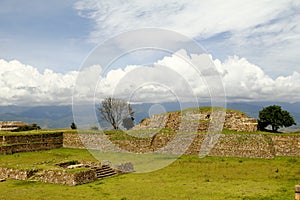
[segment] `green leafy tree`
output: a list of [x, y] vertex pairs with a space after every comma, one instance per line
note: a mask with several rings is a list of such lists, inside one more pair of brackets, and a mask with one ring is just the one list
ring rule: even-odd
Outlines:
[[261, 130], [265, 130], [266, 127], [270, 125], [272, 127], [272, 131], [275, 132], [277, 132], [280, 127], [288, 127], [294, 125], [296, 125], [296, 123], [294, 119], [288, 111], [284, 110], [281, 109], [281, 106], [276, 105], [272, 105], [264, 108], [259, 113], [259, 129]]
[[33, 130], [38, 130], [42, 128], [35, 123], [34, 122], [31, 126]]
[[77, 127], [75, 123], [73, 122], [72, 122], [70, 127], [72, 128], [70, 129], [77, 129]]
[[124, 119], [129, 119], [129, 118], [133, 120], [133, 117], [134, 113], [129, 103], [121, 99], [109, 97], [106, 97], [102, 102], [102, 106], [98, 108], [99, 111], [101, 115], [101, 118], [108, 122], [108, 123], [112, 125], [113, 129], [117, 130], [118, 129], [123, 125], [124, 128], [128, 128], [127, 126], [128, 120], [125, 120], [127, 124], [123, 124], [124, 123]]

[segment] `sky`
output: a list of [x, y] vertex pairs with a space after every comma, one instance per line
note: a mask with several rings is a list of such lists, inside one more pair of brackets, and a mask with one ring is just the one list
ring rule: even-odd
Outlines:
[[[81, 94], [82, 102], [90, 102], [94, 97], [100, 99], [115, 92], [122, 97], [119, 87], [133, 96], [129, 97], [141, 102], [170, 101], [178, 98], [189, 102], [195, 95], [200, 99], [208, 100], [212, 92], [208, 88], [216, 88], [209, 80], [209, 74], [202, 73], [201, 77], [195, 77], [195, 72], [176, 55], [180, 55], [188, 61], [200, 65], [199, 60], [203, 59], [203, 51], [192, 55], [183, 48], [168, 52], [149, 52], [141, 50], [118, 58], [115, 65], [108, 69], [101, 65], [99, 59], [115, 55], [119, 48], [135, 45], [134, 43], [144, 44], [142, 40], [148, 40], [150, 36], [141, 34], [134, 36], [135, 41], [131, 40], [118, 43], [118, 47], [113, 46], [108, 50], [92, 63], [89, 69], [83, 69], [89, 62], [103, 43], [128, 32], [145, 28], [154, 28], [173, 32], [184, 36], [197, 43], [203, 48], [206, 58], [210, 58], [220, 87], [224, 90], [227, 101], [267, 101], [300, 102], [300, 2], [289, 0], [267, 1], [232, 1], [183, 1], [168, 0], [161, 2], [133, 0], [129, 1], [77, 0], [52, 1], [40, 0], [29, 0], [24, 3], [20, 0], [0, 0], [0, 105], [33, 105], [72, 104], [72, 98], [78, 86], [78, 76], [83, 76], [85, 70], [90, 70], [84, 78], [87, 82], [91, 75], [99, 81], [91, 83], [95, 88], [90, 88], [90, 93]], [[130, 85], [134, 79], [136, 88], [134, 93], [125, 85]], [[160, 78], [159, 74], [169, 74]], [[222, 91], [217, 89], [215, 93]], [[169, 42], [165, 40], [160, 43]]]

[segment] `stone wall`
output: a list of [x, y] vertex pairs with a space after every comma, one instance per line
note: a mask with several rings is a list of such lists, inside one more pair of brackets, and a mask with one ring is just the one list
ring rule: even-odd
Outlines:
[[88, 183], [97, 180], [97, 178], [95, 170], [88, 169], [87, 171], [70, 172], [66, 170], [45, 170], [38, 172], [38, 170], [22, 169], [21, 169], [0, 168], [0, 179], [26, 180], [34, 181], [38, 181], [46, 183], [62, 184], [72, 186]]
[[[202, 145], [207, 134], [195, 134], [180, 133], [176, 134], [157, 134], [151, 139], [129, 140], [116, 140], [110, 141], [114, 144], [107, 145], [107, 140], [105, 143], [98, 134], [93, 134], [69, 134], [64, 137], [64, 140], [68, 139], [67, 145], [63, 147], [76, 148], [83, 148], [82, 143], [78, 142], [82, 136], [86, 140], [93, 141], [93, 149], [104, 151], [125, 151], [136, 153], [146, 153], [157, 152], [175, 154], [179, 152], [184, 152], [188, 155], [199, 155], [201, 145]], [[207, 155], [214, 156], [237, 157], [262, 158], [272, 158], [276, 156], [300, 156], [300, 136], [271, 135], [253, 134], [219, 134], [217, 142]], [[190, 145], [188, 147], [184, 146], [178, 146], [177, 142], [171, 142], [177, 138], [177, 141], [191, 139]], [[162, 149], [167, 145], [169, 149]], [[79, 147], [75, 145], [79, 143]], [[111, 145], [115, 146], [114, 149]]]
[[21, 169], [16, 169], [4, 168], [0, 168], [0, 179], [6, 179], [23, 180], [27, 180], [35, 174], [37, 170]]
[[[217, 142], [209, 152], [208, 155], [211, 156], [237, 157], [260, 158], [273, 158], [275, 155], [275, 150], [273, 146], [271, 138], [269, 136], [249, 134], [219, 134]], [[168, 145], [168, 148], [164, 150], [163, 149], [164, 153], [175, 154], [178, 152], [186, 152], [183, 154], [190, 155], [200, 155], [200, 148], [203, 143], [206, 136], [205, 134], [178, 134], [180, 139], [184, 138], [190, 138], [192, 141], [188, 147], [184, 146], [185, 145], [179, 146], [177, 142], [172, 145], [172, 140], [176, 136], [172, 135], [167, 135], [157, 134], [149, 149], [156, 151], [163, 147]], [[136, 149], [132, 152], [139, 152], [139, 148]], [[133, 144], [130, 146], [134, 147], [135, 145]], [[138, 147], [138, 143], [136, 146]]]
[[271, 138], [268, 136], [263, 135], [245, 134], [238, 135], [236, 134], [221, 134], [218, 141], [208, 155], [214, 156], [235, 157], [259, 158], [273, 158], [275, 155], [275, 150]]
[[66, 185], [73, 186], [81, 184], [89, 183], [97, 180], [97, 178], [95, 170], [91, 170], [81, 171], [75, 173], [71, 173], [65, 170], [61, 171], [45, 170], [39, 174], [34, 178], [37, 181], [48, 183], [58, 184], [62, 184]]
[[23, 152], [36, 151], [53, 149], [62, 147], [63, 145], [63, 133], [61, 132], [57, 132], [55, 133], [51, 133], [41, 134], [41, 133], [26, 135], [2, 135], [0, 138], [0, 155], [3, 154], [10, 154], [19, 152]]
[[81, 137], [80, 139], [79, 134], [75, 133], [64, 133], [63, 136], [63, 147], [68, 148], [73, 148], [84, 149], [85, 147], [81, 140]]
[[238, 131], [253, 132], [257, 131], [257, 127], [258, 123], [256, 119], [247, 117], [244, 113], [231, 112], [227, 112], [226, 115], [225, 119], [224, 128], [231, 130]]
[[300, 156], [300, 135], [298, 136], [287, 136], [281, 135], [283, 136], [271, 136], [275, 151], [276, 156]]
[[[180, 148], [187, 148], [185, 154], [194, 154], [198, 155], [201, 146], [207, 134], [202, 133], [194, 134], [183, 133], [181, 134], [171, 134], [161, 133], [156, 134], [151, 138], [141, 138], [138, 140], [117, 140], [109, 141], [107, 136], [103, 134], [81, 133], [82, 134], [74, 133], [50, 133], [46, 134], [29, 135], [17, 136], [1, 136], [2, 140], [0, 144], [0, 154], [9, 154], [18, 152], [35, 151], [51, 149], [63, 147], [70, 148], [82, 148], [93, 149], [108, 152], [112, 151], [117, 152], [127, 152], [144, 153], [157, 151], [168, 145], [168, 151], [171, 153], [181, 152], [185, 150]], [[208, 155], [217, 156], [247, 157], [270, 158], [276, 156], [300, 156], [300, 135], [293, 136], [279, 135], [245, 134], [220, 134], [218, 141]], [[188, 148], [186, 147], [179, 147], [173, 140], [193, 140]]]
[[115, 151], [122, 151], [122, 149], [120, 149], [115, 145], [114, 145], [109, 141], [107, 136], [103, 134], [99, 133], [79, 133], [81, 134], [75, 133], [64, 133], [63, 136], [63, 147], [68, 148], [90, 149], [99, 150], [104, 152]]

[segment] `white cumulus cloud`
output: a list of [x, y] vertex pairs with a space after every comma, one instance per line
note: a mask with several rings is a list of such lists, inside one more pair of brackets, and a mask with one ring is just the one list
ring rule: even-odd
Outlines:
[[[101, 74], [102, 67], [98, 65], [93, 65], [80, 71], [69, 72], [64, 74], [58, 73], [48, 69], [41, 73], [34, 67], [23, 64], [16, 60], [12, 61], [0, 60], [0, 99], [1, 105], [38, 105], [61, 104], [72, 104], [72, 96], [77, 99], [76, 103], [83, 103], [100, 102], [101, 99], [111, 95], [132, 101], [139, 102], [165, 102], [177, 100], [181, 102], [196, 101], [210, 101], [212, 97], [217, 98], [224, 91], [227, 101], [267, 101], [300, 102], [300, 74], [295, 72], [287, 76], [280, 76], [276, 78], [272, 78], [265, 73], [260, 67], [248, 61], [247, 59], [236, 56], [229, 57], [223, 62], [217, 59], [213, 59], [211, 55], [205, 54], [196, 54], [188, 55], [185, 50], [181, 50], [171, 55], [162, 58], [150, 66], [129, 65], [124, 68], [113, 69], [105, 74]], [[75, 93], [72, 92], [75, 87]]]
[[35, 68], [31, 66], [23, 64], [20, 62], [15, 60], [11, 61], [0, 60], [0, 105], [28, 105], [51, 104], [70, 104], [72, 99], [72, 94], [75, 81], [78, 72], [71, 72], [64, 74], [56, 73], [51, 70], [47, 69], [42, 73], [41, 73]]
[[[100, 95], [95, 95], [101, 99], [106, 95], [114, 95], [129, 99], [132, 98], [138, 101], [145, 101], [150, 102], [175, 100], [192, 101], [196, 98], [200, 101], [209, 101], [212, 97], [222, 93], [224, 87], [227, 101], [271, 101], [294, 102], [300, 101], [300, 74], [295, 72], [287, 76], [281, 76], [277, 78], [271, 78], [258, 66], [249, 62], [246, 58], [240, 58], [236, 56], [229, 57], [223, 62], [217, 59], [213, 60], [211, 55], [204, 54], [187, 56], [185, 51], [181, 50], [179, 54], [184, 56], [184, 58], [177, 56], [178, 52], [171, 56], [167, 56], [155, 63], [152, 67], [144, 66], [128, 66], [124, 69], [111, 70], [106, 77], [101, 77], [101, 83], [111, 83], [109, 84], [100, 84], [98, 91]], [[213, 65], [207, 65], [210, 58]], [[195, 68], [190, 63], [194, 64], [199, 67]]]

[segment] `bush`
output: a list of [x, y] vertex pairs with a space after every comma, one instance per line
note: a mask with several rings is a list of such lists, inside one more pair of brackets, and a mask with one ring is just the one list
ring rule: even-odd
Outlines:
[[39, 125], [38, 127], [38, 125], [34, 123], [35, 124], [23, 126], [18, 128], [19, 129], [12, 130], [12, 132], [18, 132], [25, 131], [36, 130], [40, 130], [41, 129]]
[[70, 127], [72, 128], [70, 129], [77, 129], [77, 127], [75, 123], [73, 121]]

